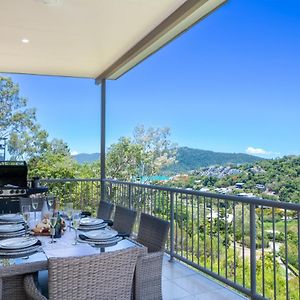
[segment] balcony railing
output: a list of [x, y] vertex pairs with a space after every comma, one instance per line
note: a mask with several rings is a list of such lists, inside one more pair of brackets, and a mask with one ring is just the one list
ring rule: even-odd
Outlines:
[[[300, 204], [216, 194], [180, 189], [117, 181], [106, 179], [106, 197], [113, 203], [151, 214], [170, 221], [170, 235], [165, 250], [170, 254], [171, 260], [175, 258], [207, 274], [254, 299], [300, 299], [300, 280], [299, 271], [300, 249], [299, 245], [300, 237]], [[61, 198], [62, 202], [73, 201], [78, 208], [84, 210], [90, 210], [95, 214], [100, 198], [100, 179], [64, 179], [60, 180], [41, 180], [41, 184], [47, 185], [54, 194]]]

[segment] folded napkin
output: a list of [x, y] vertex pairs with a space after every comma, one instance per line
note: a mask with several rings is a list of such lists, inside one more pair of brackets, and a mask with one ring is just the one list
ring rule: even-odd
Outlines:
[[86, 211], [82, 211], [84, 212], [81, 212], [81, 216], [84, 217], [90, 217], [91, 216], [91, 212]]

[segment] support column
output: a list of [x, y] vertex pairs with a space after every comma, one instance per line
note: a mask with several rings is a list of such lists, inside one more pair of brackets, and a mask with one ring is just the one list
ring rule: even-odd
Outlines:
[[106, 80], [102, 78], [101, 83], [101, 147], [100, 152], [101, 172], [101, 200], [105, 200], [105, 179], [106, 175], [105, 170], [106, 172], [105, 158], [106, 138], [105, 134], [106, 132], [106, 84]]

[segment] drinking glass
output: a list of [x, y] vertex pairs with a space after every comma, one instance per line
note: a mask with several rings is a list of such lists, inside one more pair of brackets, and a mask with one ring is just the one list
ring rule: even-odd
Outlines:
[[69, 202], [65, 204], [65, 211], [67, 215], [69, 222], [69, 229], [71, 232], [71, 221], [73, 213], [73, 203], [71, 202]]
[[55, 197], [51, 195], [47, 197], [47, 201], [50, 209], [51, 209], [54, 203], [55, 199]]
[[75, 240], [73, 244], [73, 245], [77, 245], [77, 234], [78, 228], [80, 224], [81, 214], [81, 212], [77, 212], [79, 211], [73, 213], [73, 227], [75, 230]]
[[55, 226], [57, 222], [57, 217], [58, 216], [54, 215], [50, 217], [50, 221], [51, 233], [51, 241], [48, 243], [55, 243], [56, 241], [55, 239], [54, 241], [55, 230]]
[[36, 222], [36, 213], [38, 206], [39, 202], [39, 198], [33, 195], [31, 199], [31, 204], [34, 211], [34, 219]]
[[30, 218], [30, 210], [31, 206], [29, 205], [23, 205], [22, 208], [22, 214], [25, 224], [25, 236], [27, 236], [28, 223]]

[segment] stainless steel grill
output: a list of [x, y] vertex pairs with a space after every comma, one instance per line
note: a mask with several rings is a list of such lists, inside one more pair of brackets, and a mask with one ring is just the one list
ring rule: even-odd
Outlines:
[[27, 165], [25, 161], [0, 161], [0, 197], [9, 197], [24, 196], [28, 193], [27, 178], [28, 170]]

